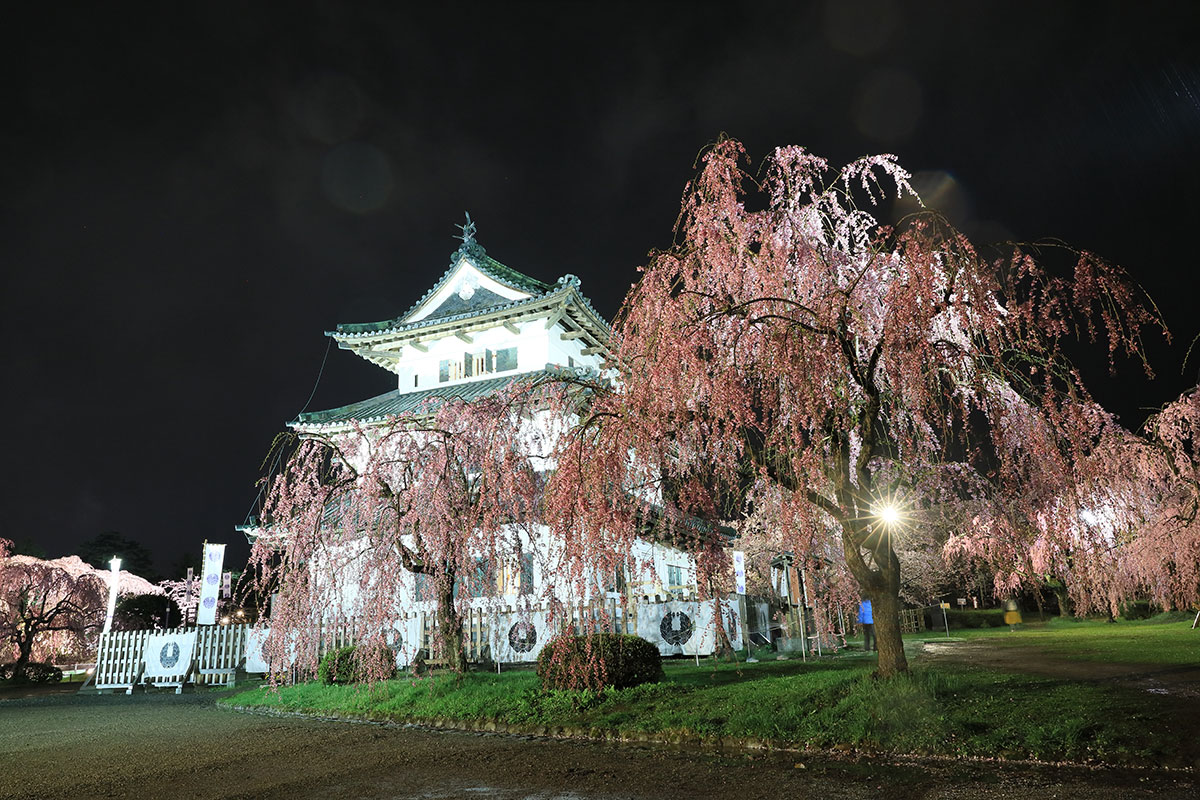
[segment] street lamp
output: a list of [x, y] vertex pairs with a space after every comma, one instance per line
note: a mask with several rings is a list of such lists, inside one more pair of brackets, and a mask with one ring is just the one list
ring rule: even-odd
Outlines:
[[900, 523], [901, 519], [901, 513], [899, 508], [893, 504], [889, 502], [877, 508], [876, 515], [883, 524], [890, 528]]

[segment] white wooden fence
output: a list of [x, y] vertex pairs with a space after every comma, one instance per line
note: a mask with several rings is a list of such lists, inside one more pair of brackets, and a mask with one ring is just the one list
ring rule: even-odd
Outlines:
[[[175, 686], [179, 690], [185, 682], [200, 685], [232, 684], [236, 671], [244, 659], [248, 625], [202, 626], [194, 628], [176, 628], [165, 631], [132, 631], [110, 632], [101, 635], [93, 680], [96, 689], [124, 688], [129, 693], [135, 685]], [[147, 675], [147, 659], [158, 655], [146, 652], [148, 639], [174, 635], [190, 637], [194, 633], [195, 639], [191, 653], [180, 660], [174, 673], [167, 675]]]
[[[720, 648], [722, 636], [738, 647], [742, 639], [741, 623], [730, 600], [721, 600], [719, 620], [712, 601], [688, 597], [609, 597], [552, 606], [546, 602], [470, 608], [463, 615], [463, 641], [468, 661], [508, 663], [533, 662], [548, 639], [564, 630], [599, 631], [638, 635], [656, 644], [663, 655], [707, 655]], [[101, 636], [93, 680], [97, 689], [125, 689], [129, 694], [136, 685], [181, 687], [185, 684], [205, 685], [232, 684], [237, 670], [245, 668], [250, 625], [229, 625], [174, 628], [168, 631], [116, 631]], [[401, 667], [420, 657], [435, 661], [439, 658], [438, 619], [433, 611], [410, 612], [396, 621], [391, 637]], [[318, 658], [328, 651], [354, 643], [362, 636], [361, 623], [355, 619], [322, 624], [318, 639]], [[162, 642], [173, 636], [188, 641], [195, 637], [192, 651], [171, 660]], [[293, 672], [293, 681], [311, 677]], [[165, 675], [162, 664], [169, 660], [170, 672]]]
[[[925, 630], [925, 624], [924, 609], [899, 609], [899, 618], [900, 628], [902, 633], [913, 633]], [[851, 622], [853, 629], [854, 635], [862, 635], [861, 625], [856, 620]]]

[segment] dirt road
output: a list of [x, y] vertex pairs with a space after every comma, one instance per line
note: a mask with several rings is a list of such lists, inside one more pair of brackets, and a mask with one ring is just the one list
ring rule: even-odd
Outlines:
[[163, 798], [471, 798], [595, 800], [614, 798], [814, 798], [825, 800], [869, 798], [1081, 798], [1088, 800], [1197, 797], [1194, 775], [993, 764], [831, 760], [796, 754], [705, 754], [659, 747], [616, 746], [251, 715], [216, 709], [213, 694], [87, 696], [61, 695], [0, 701], [0, 798], [106, 798], [111, 797]]

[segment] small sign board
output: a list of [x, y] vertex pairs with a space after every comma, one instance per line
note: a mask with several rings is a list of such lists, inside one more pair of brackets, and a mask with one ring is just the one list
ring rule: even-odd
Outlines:
[[942, 602], [939, 604], [942, 609], [949, 609], [951, 605], [947, 602]]
[[958, 597], [960, 598], [957, 598], [957, 604], [961, 607], [965, 607], [966, 603], [967, 603], [967, 599], [962, 597]]

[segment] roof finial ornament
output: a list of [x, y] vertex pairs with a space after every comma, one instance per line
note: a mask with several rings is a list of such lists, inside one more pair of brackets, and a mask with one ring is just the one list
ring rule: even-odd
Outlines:
[[475, 244], [476, 225], [470, 218], [469, 212], [465, 212], [466, 223], [462, 225], [454, 225], [462, 231], [462, 235], [454, 238], [460, 238], [465, 246], [469, 247]]

